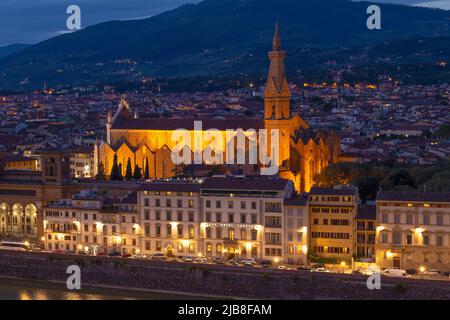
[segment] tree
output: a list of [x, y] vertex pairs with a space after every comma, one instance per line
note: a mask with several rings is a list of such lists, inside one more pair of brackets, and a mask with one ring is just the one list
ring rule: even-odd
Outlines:
[[136, 180], [140, 180], [142, 178], [142, 174], [141, 169], [136, 163], [134, 170], [133, 177]]
[[105, 178], [105, 172], [103, 162], [100, 162], [98, 166], [98, 172], [96, 176], [96, 180], [104, 180]]
[[341, 164], [331, 164], [323, 170], [320, 174], [315, 177], [316, 184], [321, 187], [331, 187], [337, 185], [344, 184], [348, 183], [348, 174], [345, 165]]
[[414, 190], [417, 186], [415, 180], [407, 169], [402, 168], [394, 170], [382, 181], [381, 185], [383, 190], [398, 190], [402, 188], [405, 189], [410, 189], [406, 187], [409, 187]]
[[133, 174], [131, 165], [131, 161], [130, 158], [128, 158], [127, 163], [125, 178], [127, 180], [131, 180], [133, 178]]
[[144, 176], [145, 179], [149, 179], [150, 175], [149, 174], [149, 161], [147, 156], [145, 160]]
[[433, 176], [433, 178], [426, 182], [426, 190], [432, 192], [450, 192], [450, 171], [445, 171], [447, 172], [438, 173]]
[[221, 174], [223, 173], [223, 169], [225, 169], [220, 165], [213, 165], [209, 171], [208, 174], [208, 176], [212, 176], [216, 175]]
[[366, 170], [364, 168], [358, 167], [353, 167], [348, 174], [348, 179], [351, 184], [355, 184], [361, 178], [366, 176], [367, 174]]
[[121, 165], [118, 164], [118, 159], [117, 154], [114, 154], [113, 163], [111, 170], [110, 176], [110, 180], [117, 181], [123, 180], [123, 178], [121, 172]]
[[450, 125], [444, 124], [445, 125], [441, 125], [434, 133], [436, 137], [441, 138], [450, 138]]
[[123, 168], [122, 163], [119, 163], [119, 176], [120, 178], [118, 179], [122, 180], [124, 179], [123, 174]]
[[368, 176], [359, 178], [356, 184], [358, 188], [358, 191], [362, 201], [365, 202], [368, 200], [375, 200], [380, 184], [378, 179], [374, 177], [366, 177]]

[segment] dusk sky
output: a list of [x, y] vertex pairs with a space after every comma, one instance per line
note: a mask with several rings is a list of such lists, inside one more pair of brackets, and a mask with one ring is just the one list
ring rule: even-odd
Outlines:
[[66, 30], [66, 20], [68, 16], [65, 11], [69, 5], [75, 4], [80, 6], [82, 15], [82, 26], [84, 27], [98, 23], [111, 20], [141, 18], [148, 17], [179, 6], [185, 3], [196, 3], [200, 0], [92, 0], [0, 0], [0, 46], [16, 43], [35, 43], [55, 36]]
[[[84, 27], [98, 23], [111, 20], [141, 18], [151, 16], [176, 7], [185, 3], [196, 3], [201, 0], [87, 0], [41, 0], [37, 1], [25, 0], [0, 0], [0, 46], [17, 43], [35, 43], [58, 35], [66, 30], [67, 7], [72, 4], [76, 4], [80, 6], [82, 11], [82, 26]], [[443, 0], [441, 1], [427, 1], [434, 6], [440, 6], [444, 8], [450, 9], [450, 0]], [[392, 0], [392, 2], [399, 1], [409, 1], [418, 2], [413, 0]]]

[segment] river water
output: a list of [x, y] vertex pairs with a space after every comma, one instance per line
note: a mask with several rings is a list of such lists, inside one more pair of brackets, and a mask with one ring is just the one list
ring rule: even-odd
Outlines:
[[199, 299], [197, 297], [166, 293], [146, 292], [138, 292], [134, 291], [97, 288], [91, 288], [85, 289], [83, 288], [79, 291], [70, 291], [63, 285], [31, 281], [0, 279], [0, 300], [178, 300]]

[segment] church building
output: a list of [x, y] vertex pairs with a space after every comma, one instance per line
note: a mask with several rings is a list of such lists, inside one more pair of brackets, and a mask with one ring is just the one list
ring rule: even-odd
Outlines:
[[[314, 131], [308, 123], [297, 114], [292, 114], [290, 106], [291, 98], [288, 82], [286, 77], [284, 60], [287, 54], [282, 48], [279, 28], [277, 23], [273, 44], [273, 50], [269, 52], [270, 66], [264, 96], [264, 119], [258, 119], [202, 119], [202, 132], [212, 129], [219, 130], [223, 136], [223, 145], [218, 148], [222, 150], [226, 150], [227, 139], [226, 130], [233, 130], [244, 133], [248, 130], [278, 130], [279, 134], [278, 152], [279, 156], [279, 177], [293, 181], [296, 191], [309, 191], [314, 184], [314, 178], [325, 167], [331, 163], [337, 162], [340, 148], [340, 138], [333, 132], [321, 130]], [[127, 102], [123, 98], [114, 116], [109, 112], [106, 126], [107, 132], [107, 141], [101, 143], [96, 149], [98, 162], [104, 169], [105, 176], [110, 176], [115, 155], [123, 176], [129, 160], [132, 167], [138, 166], [143, 172], [148, 170], [149, 178], [156, 179], [173, 177], [177, 175], [177, 169], [171, 158], [172, 151], [176, 148], [177, 142], [172, 139], [173, 130], [184, 129], [188, 131], [194, 136], [194, 119], [156, 118], [142, 118], [132, 111]], [[259, 174], [258, 165], [245, 167], [242, 173], [248, 175]], [[203, 141], [201, 149], [206, 150], [211, 145]], [[191, 149], [193, 156], [196, 151]]]

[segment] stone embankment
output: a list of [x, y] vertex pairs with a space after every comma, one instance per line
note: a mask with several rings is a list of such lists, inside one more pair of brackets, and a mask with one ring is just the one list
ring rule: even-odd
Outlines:
[[367, 277], [361, 276], [325, 273], [313, 273], [304, 271], [259, 269], [250, 267], [236, 267], [217, 265], [207, 265], [172, 262], [145, 260], [37, 253], [0, 251], [0, 276], [36, 280], [65, 282], [68, 278], [67, 267], [75, 264], [81, 268], [81, 283], [85, 285], [98, 285], [138, 289], [172, 291], [181, 293], [263, 299], [450, 299], [450, 281], [432, 281], [381, 277], [381, 290], [368, 290], [366, 283]]

